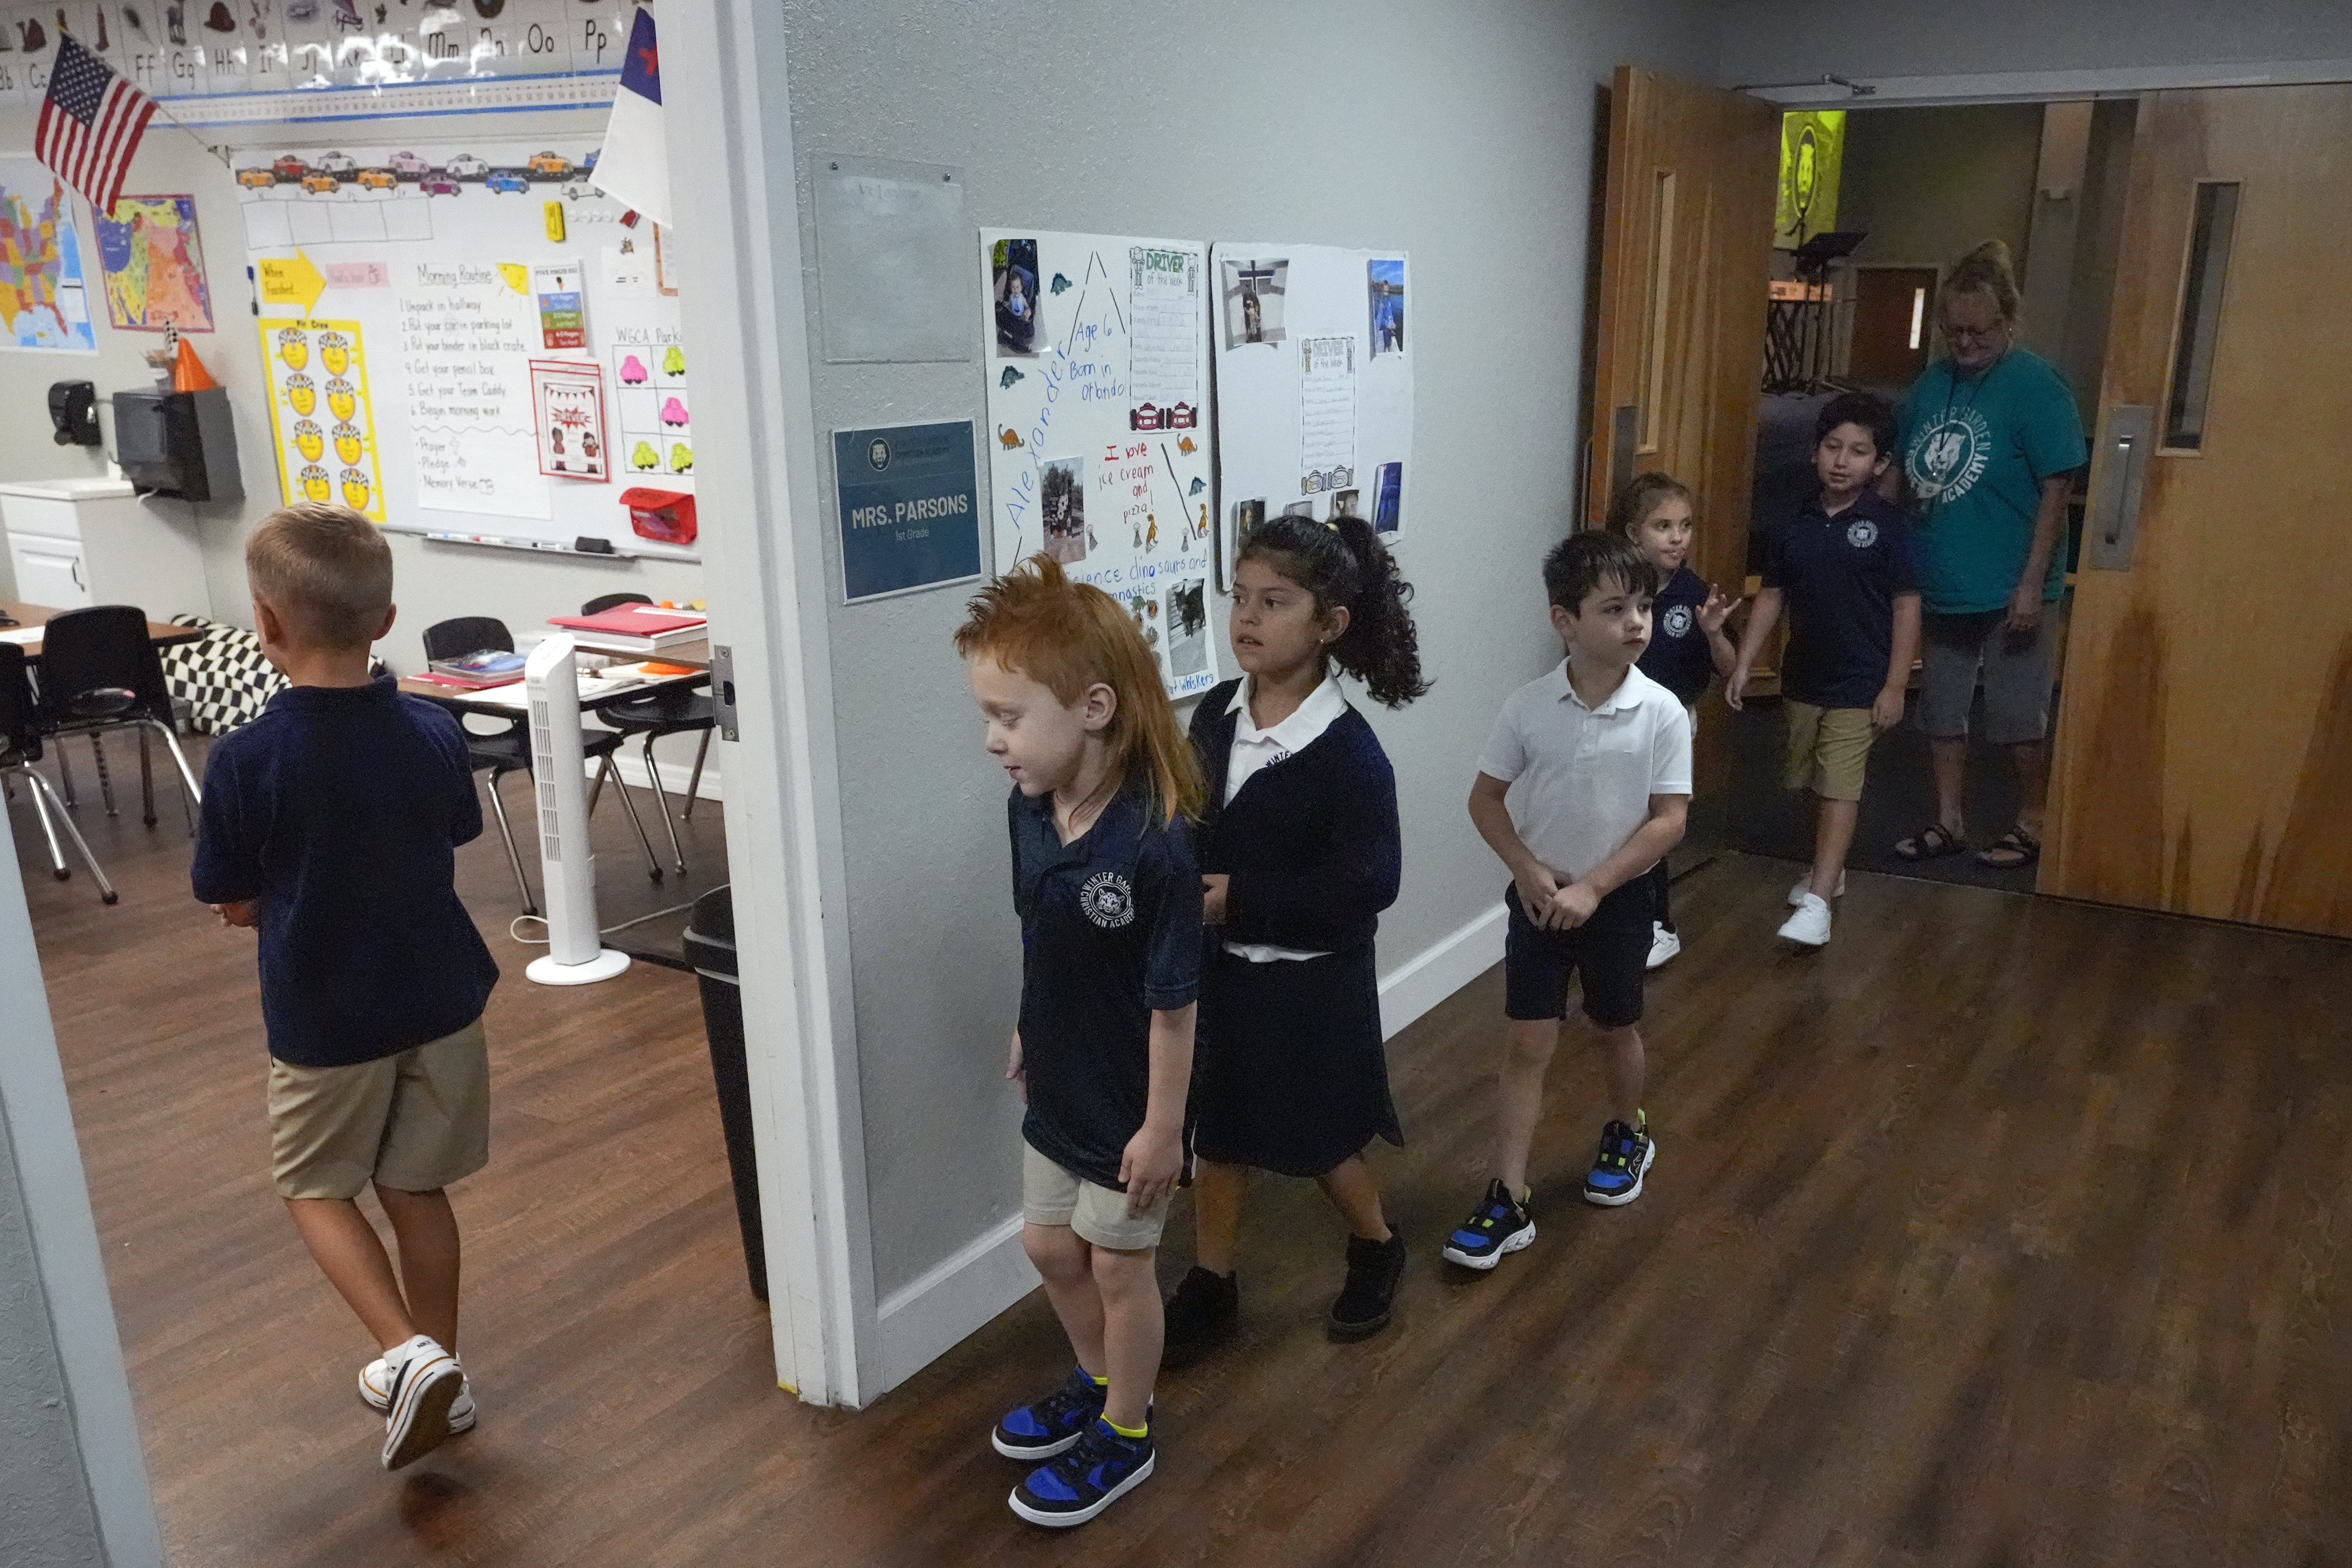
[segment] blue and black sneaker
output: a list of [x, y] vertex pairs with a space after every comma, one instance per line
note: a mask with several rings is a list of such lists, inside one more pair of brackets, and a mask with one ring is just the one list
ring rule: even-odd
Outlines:
[[1612, 1120], [1604, 1128], [1595, 1163], [1586, 1177], [1583, 1195], [1588, 1202], [1611, 1207], [1629, 1204], [1641, 1196], [1644, 1176], [1654, 1159], [1654, 1144], [1645, 1124], [1637, 1132], [1621, 1121]]
[[1009, 1497], [1009, 1506], [1020, 1518], [1045, 1527], [1069, 1527], [1087, 1522], [1152, 1473], [1156, 1450], [1152, 1436], [1127, 1438], [1097, 1416], [1066, 1453], [1034, 1471]]
[[1521, 1249], [1533, 1241], [1537, 1229], [1525, 1204], [1515, 1197], [1500, 1179], [1492, 1180], [1485, 1197], [1462, 1226], [1453, 1232], [1443, 1250], [1444, 1259], [1464, 1267], [1482, 1271], [1492, 1270], [1503, 1255]]
[[1008, 1412], [996, 1425], [991, 1438], [997, 1453], [1016, 1460], [1039, 1461], [1049, 1459], [1075, 1447], [1104, 1408], [1107, 1390], [1082, 1368], [1075, 1368], [1064, 1384], [1045, 1396]]

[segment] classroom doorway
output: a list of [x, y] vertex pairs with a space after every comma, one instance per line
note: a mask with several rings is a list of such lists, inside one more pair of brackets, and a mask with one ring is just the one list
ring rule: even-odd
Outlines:
[[[1985, 238], [2004, 239], [2017, 261], [2024, 299], [2020, 343], [2057, 365], [2074, 388], [2086, 431], [2095, 423], [2136, 110], [2132, 100], [1890, 108], [1789, 115], [1748, 95], [1677, 83], [1629, 68], [1612, 90], [1605, 231], [1596, 268], [1596, 346], [1584, 517], [1597, 524], [1616, 487], [1639, 472], [1660, 468], [1691, 484], [1701, 498], [1694, 569], [1726, 589], [1753, 596], [1758, 534], [1811, 497], [1813, 418], [1838, 392], [1870, 391], [1897, 402], [1936, 354], [1937, 298], [1947, 266]], [[1780, 787], [1777, 647], [1769, 647], [1743, 714], [1711, 695], [1700, 704], [1693, 831], [1678, 866], [1725, 847], [1810, 862], [1811, 811]], [[1926, 738], [1908, 726], [1879, 742], [1852, 863], [1868, 869], [2031, 891], [2035, 869], [2000, 871], [1964, 856], [1920, 863], [1899, 860], [1891, 848], [1935, 814]], [[1968, 821], [1979, 840], [2014, 819], [2018, 790], [2005, 754], [1980, 746], [1969, 761]], [[2083, 511], [2080, 476], [2062, 550], [2077, 549]]]

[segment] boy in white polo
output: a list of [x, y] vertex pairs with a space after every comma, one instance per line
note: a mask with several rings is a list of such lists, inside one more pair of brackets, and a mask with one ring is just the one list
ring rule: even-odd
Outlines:
[[1637, 1198], [1655, 1151], [1641, 1105], [1645, 1061], [1638, 1024], [1654, 909], [1648, 873], [1683, 837], [1691, 784], [1691, 727], [1680, 701], [1633, 666], [1647, 646], [1655, 573], [1636, 546], [1612, 533], [1580, 532], [1560, 542], [1543, 563], [1551, 620], [1567, 653], [1562, 664], [1507, 697], [1481, 759], [1468, 805], [1475, 826], [1511, 873], [1506, 958], [1507, 1035], [1495, 1100], [1494, 1176], [1485, 1197], [1443, 1249], [1446, 1260], [1482, 1271], [1534, 1239], [1526, 1171], [1547, 1068], [1558, 1043], [1570, 976], [1581, 976], [1582, 1004], [1605, 1062], [1612, 1113], [1583, 1188], [1588, 1202], [1618, 1207]]

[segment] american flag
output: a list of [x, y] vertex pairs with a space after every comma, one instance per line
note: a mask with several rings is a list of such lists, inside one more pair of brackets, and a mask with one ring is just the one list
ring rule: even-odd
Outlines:
[[39, 115], [34, 148], [38, 159], [89, 200], [99, 218], [110, 215], [128, 168], [157, 105], [68, 34], [61, 34], [47, 94]]

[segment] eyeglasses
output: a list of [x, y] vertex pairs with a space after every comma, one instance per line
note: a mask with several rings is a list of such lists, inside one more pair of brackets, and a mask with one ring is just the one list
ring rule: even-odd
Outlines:
[[1990, 341], [2006, 334], [2009, 329], [2006, 323], [1998, 323], [1993, 326], [1980, 329], [1957, 327], [1943, 323], [1939, 329], [1947, 340], [1955, 343]]

